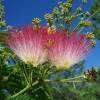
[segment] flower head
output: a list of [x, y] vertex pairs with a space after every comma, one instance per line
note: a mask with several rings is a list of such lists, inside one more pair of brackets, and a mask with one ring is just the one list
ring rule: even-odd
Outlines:
[[81, 61], [82, 61], [89, 52], [91, 50], [92, 44], [91, 46], [91, 41], [90, 41], [87, 39], [86, 39], [85, 35], [78, 35], [77, 33], [73, 33], [69, 36], [65, 34], [59, 32], [58, 34], [63, 34], [56, 38], [56, 36], [55, 34], [54, 42], [50, 49], [49, 50], [48, 56], [50, 61], [54, 64], [56, 65], [57, 69], [63, 69], [68, 68]]
[[47, 55], [46, 49], [43, 46], [44, 42], [43, 44], [44, 40], [42, 39], [44, 39], [42, 34], [46, 32], [47, 29], [43, 27], [36, 29], [32, 27], [34, 26], [27, 26], [18, 30], [16, 29], [12, 29], [14, 30], [10, 31], [7, 41], [9, 48], [19, 57], [26, 63], [29, 63], [33, 65], [33, 66], [37, 66], [37, 65], [42, 63], [46, 61]]

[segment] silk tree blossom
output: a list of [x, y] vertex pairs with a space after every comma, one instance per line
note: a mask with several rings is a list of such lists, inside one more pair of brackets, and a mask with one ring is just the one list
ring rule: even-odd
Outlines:
[[26, 63], [30, 63], [34, 65], [32, 66], [38, 66], [36, 65], [41, 64], [47, 60], [47, 59], [52, 63], [56, 65], [57, 69], [68, 68], [81, 61], [82, 61], [89, 52], [90, 51], [92, 46], [91, 45], [91, 41], [90, 41], [87, 39], [86, 39], [85, 35], [77, 35], [76, 33], [72, 33], [72, 35], [70, 36], [67, 35], [66, 32], [63, 32], [63, 33], [53, 29], [46, 27], [41, 27], [37, 29], [33, 28], [33, 26], [28, 26], [18, 30], [15, 29], [10, 32], [7, 41], [8, 45], [11, 50]]
[[57, 39], [55, 35], [55, 39], [54, 37], [53, 40], [54, 42], [52, 46], [50, 47], [48, 55], [50, 61], [54, 64], [55, 64], [58, 70], [60, 69], [64, 69], [69, 68], [75, 64], [76, 64], [84, 59], [87, 55], [91, 49], [92, 48], [91, 43], [91, 41], [87, 40], [89, 39], [86, 39], [85, 35], [79, 35], [76, 33], [72, 33], [72, 35], [70, 36], [66, 35], [62, 33], [58, 32], [58, 34], [63, 34], [63, 35], [59, 37], [57, 35]]
[[22, 60], [26, 63], [30, 63], [31, 64], [35, 67], [39, 64], [40, 64], [46, 61], [47, 59], [47, 51], [43, 46], [44, 42], [43, 38], [44, 40], [43, 35], [46, 31], [47, 33], [47, 29], [43, 27], [42, 27], [38, 29], [33, 28], [33, 26], [27, 26], [18, 30], [17, 29], [13, 29], [9, 34], [7, 41], [9, 48]]

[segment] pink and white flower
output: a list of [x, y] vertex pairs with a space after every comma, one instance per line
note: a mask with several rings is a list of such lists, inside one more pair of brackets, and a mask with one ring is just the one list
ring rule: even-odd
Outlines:
[[63, 35], [59, 37], [57, 35], [57, 38], [54, 38], [54, 44], [50, 47], [48, 55], [49, 59], [52, 63], [56, 65], [57, 69], [69, 68], [75, 64], [76, 64], [83, 60], [89, 52], [90, 51], [92, 46], [91, 47], [91, 42], [85, 38], [85, 35], [79, 35], [76, 33], [72, 33], [72, 35], [70, 36], [67, 35], [62, 33], [58, 32], [58, 34], [63, 34]]
[[66, 32], [62, 32], [48, 28], [49, 27], [41, 27], [37, 29], [33, 28], [33, 26], [28, 26], [18, 30], [15, 29], [10, 32], [7, 41], [8, 45], [11, 50], [26, 63], [30, 63], [34, 65], [32, 66], [38, 66], [36, 65], [41, 64], [47, 60], [49, 60], [51, 63], [56, 65], [57, 69], [69, 68], [75, 64], [76, 64], [84, 59], [91, 49], [92, 48], [90, 40], [86, 39], [85, 35], [78, 35], [77, 33], [73, 33], [69, 36]]
[[47, 59], [47, 51], [44, 47], [43, 44], [44, 46], [44, 42], [43, 38], [44, 39], [42, 34], [48, 31], [47, 30], [47, 29], [43, 27], [42, 27], [38, 29], [33, 28], [33, 26], [29, 26], [22, 28], [18, 30], [17, 29], [13, 29], [9, 34], [7, 41], [9, 48], [22, 60], [26, 63], [29, 63], [34, 65], [32, 66], [37, 66], [37, 65], [42, 63], [46, 61]]

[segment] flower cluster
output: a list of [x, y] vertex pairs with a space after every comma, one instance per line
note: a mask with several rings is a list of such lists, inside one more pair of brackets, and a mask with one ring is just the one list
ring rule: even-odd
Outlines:
[[20, 29], [14, 29], [11, 31], [10, 31], [8, 36], [7, 43], [10, 49], [19, 57], [26, 63], [29, 63], [36, 67], [38, 64], [42, 64], [43, 62], [47, 61], [47, 60], [53, 64], [58, 68], [56, 69], [68, 68], [79, 62], [84, 59], [87, 54], [88, 54], [92, 47], [92, 44], [90, 40], [85, 37], [87, 36], [83, 35], [79, 35], [76, 33], [71, 33], [71, 35], [68, 35], [67, 32], [63, 31], [64, 32], [48, 27], [43, 27], [35, 28], [31, 25]]

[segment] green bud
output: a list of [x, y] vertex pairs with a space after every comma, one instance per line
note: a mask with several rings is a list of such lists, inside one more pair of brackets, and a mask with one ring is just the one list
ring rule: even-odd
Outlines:
[[77, 16], [72, 15], [72, 16], [65, 17], [64, 20], [64, 21], [69, 23]]
[[57, 25], [61, 28], [64, 28], [64, 25], [63, 24], [59, 24]]
[[88, 21], [80, 21], [80, 25], [86, 27], [87, 26], [91, 26], [92, 24], [92, 22], [87, 20]]
[[53, 15], [56, 16], [59, 14], [59, 10], [56, 6], [53, 11]]
[[44, 15], [45, 19], [48, 20], [54, 19], [53, 18], [52, 14], [47, 13], [47, 14]]
[[77, 16], [74, 15], [69, 16], [72, 18], [70, 19], [73, 19]]
[[91, 45], [92, 47], [96, 47], [96, 41], [95, 40], [91, 40]]
[[64, 8], [61, 10], [61, 14], [62, 16], [69, 12], [68, 8]]
[[87, 0], [82, 0], [83, 5], [84, 4], [87, 4]]
[[72, 3], [76, 0], [68, 0], [69, 3]]
[[85, 35], [87, 39], [89, 39], [90, 40], [95, 38], [94, 34], [91, 32], [90, 32]]
[[1, 21], [0, 24], [1, 27], [5, 27], [6, 25], [5, 21]]
[[38, 18], [34, 18], [32, 21], [33, 24], [40, 24], [41, 20]]
[[63, 4], [63, 8], [64, 7], [71, 9], [72, 8], [72, 4], [70, 3], [68, 3], [64, 2]]
[[45, 18], [48, 22], [48, 26], [50, 26], [50, 27], [54, 24], [53, 19], [53, 15], [48, 13], [46, 14], [45, 14], [44, 18], [45, 16]]
[[78, 7], [76, 10], [77, 13], [81, 13], [82, 11], [81, 7]]
[[90, 13], [89, 12], [85, 12], [86, 17], [87, 16], [90, 16]]

